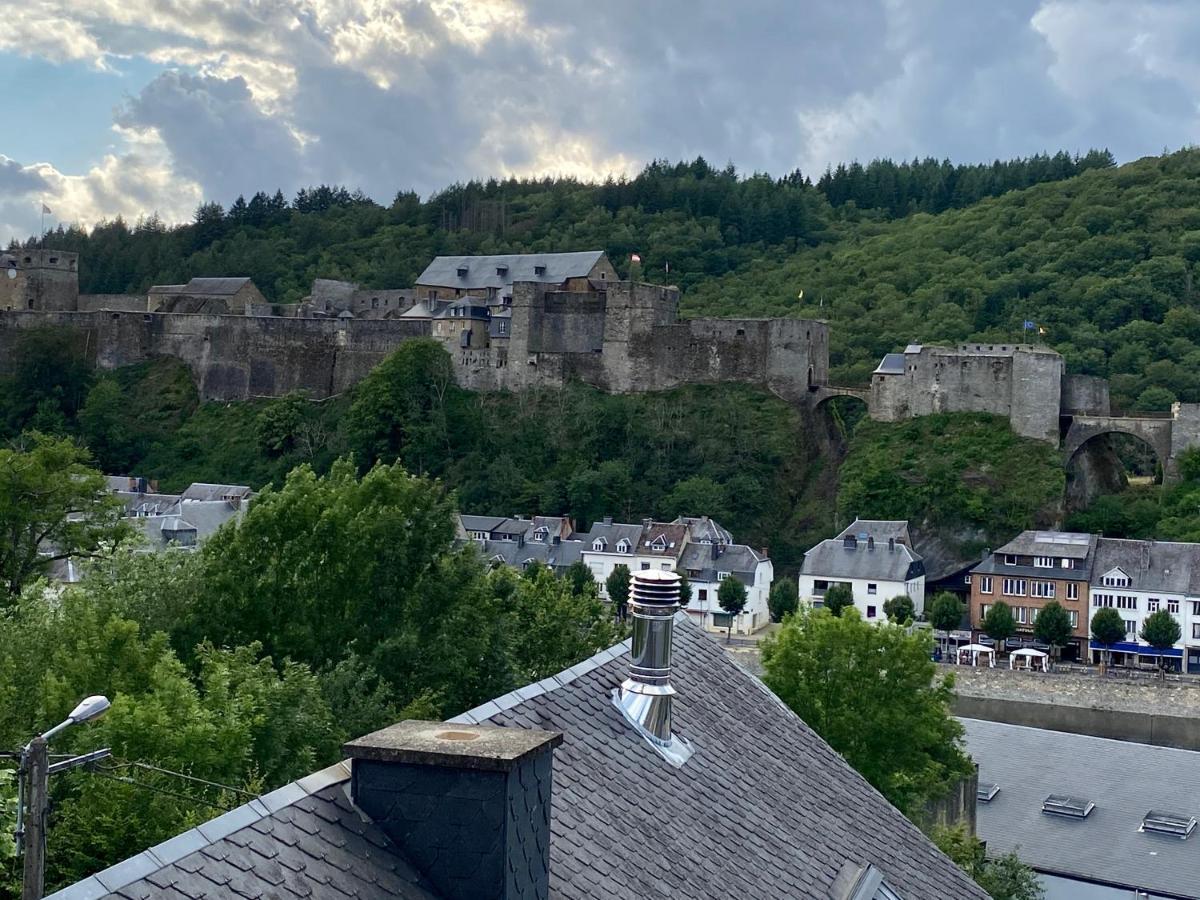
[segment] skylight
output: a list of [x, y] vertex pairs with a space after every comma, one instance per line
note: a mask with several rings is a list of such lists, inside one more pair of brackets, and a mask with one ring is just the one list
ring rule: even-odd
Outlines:
[[1185, 840], [1196, 827], [1197, 821], [1195, 817], [1184, 814], [1161, 810], [1151, 810], [1144, 816], [1140, 830], [1144, 832], [1151, 832], [1175, 836]]
[[1094, 808], [1094, 802], [1085, 799], [1063, 795], [1055, 795], [1051, 794], [1045, 799], [1042, 805], [1042, 812], [1049, 814], [1074, 818], [1084, 818], [1089, 815]]
[[981, 802], [989, 802], [999, 793], [1000, 789], [998, 784], [987, 782], [979, 782], [977, 785], [977, 800]]

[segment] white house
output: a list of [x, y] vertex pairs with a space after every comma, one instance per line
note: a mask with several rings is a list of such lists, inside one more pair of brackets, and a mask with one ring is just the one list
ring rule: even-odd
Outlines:
[[607, 599], [606, 580], [616, 566], [623, 563], [631, 572], [654, 569], [675, 572], [689, 536], [688, 527], [682, 523], [657, 523], [645, 518], [640, 525], [614, 523], [610, 516], [593, 525], [588, 533], [576, 534], [573, 538], [582, 541], [582, 559], [592, 572], [600, 588], [601, 596]]
[[[1141, 641], [1139, 635], [1146, 618], [1152, 613], [1166, 609], [1180, 624], [1181, 639], [1172, 650], [1165, 652], [1167, 665], [1173, 668], [1186, 665], [1189, 670], [1200, 670], [1200, 598], [1195, 591], [1192, 579], [1200, 577], [1200, 544], [1099, 538], [1089, 588], [1089, 635], [1091, 616], [1104, 607], [1116, 608], [1126, 626], [1126, 639], [1112, 647], [1114, 664], [1157, 664], [1158, 652]], [[1090, 644], [1092, 660], [1097, 662], [1104, 647], [1092, 640]]]
[[729, 578], [740, 580], [746, 591], [746, 605], [733, 621], [733, 633], [750, 634], [770, 622], [768, 599], [773, 577], [773, 565], [767, 556], [743, 545], [696, 542], [687, 544], [679, 566], [688, 579], [693, 594], [685, 612], [708, 630], [725, 631], [730, 624], [729, 614], [722, 610], [718, 601], [718, 592], [722, 582]]
[[906, 521], [856, 520], [836, 538], [824, 540], [806, 552], [798, 581], [800, 602], [823, 606], [825, 593], [836, 583], [850, 586], [855, 606], [865, 620], [886, 621], [883, 605], [886, 601], [900, 595], [911, 597], [918, 617], [924, 612], [925, 572], [922, 558], [912, 549]]

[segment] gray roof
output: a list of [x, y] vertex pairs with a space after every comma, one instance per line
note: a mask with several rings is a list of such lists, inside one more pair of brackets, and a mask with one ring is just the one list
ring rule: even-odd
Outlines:
[[[417, 279], [416, 285], [451, 287], [465, 289], [502, 288], [516, 281], [558, 284], [570, 278], [587, 276], [594, 266], [605, 255], [602, 250], [576, 252], [479, 256], [439, 256], [432, 261]], [[465, 264], [468, 273], [461, 278], [457, 270]], [[537, 274], [534, 269], [539, 266], [545, 266], [545, 273]], [[504, 275], [497, 272], [500, 267], [508, 267]]]
[[[492, 701], [452, 721], [560, 730], [565, 740], [555, 753], [552, 803], [551, 896], [558, 898], [730, 898], [829, 898], [832, 884], [845, 862], [876, 865], [902, 898], [985, 898], [985, 894], [755, 677], [744, 671], [681, 613], [676, 616], [673, 682], [679, 692], [674, 709], [675, 734], [691, 743], [695, 753], [682, 768], [674, 768], [630, 728], [610, 696], [628, 674], [628, 642], [615, 646], [560, 674]], [[650, 837], [627, 844], [630, 835]]]
[[305, 898], [343, 898], [352, 892], [364, 897], [394, 897], [403, 900], [437, 900], [438, 896], [393, 844], [352, 806], [347, 796], [350, 767], [343, 762], [266, 795], [49, 896], [58, 900], [96, 900], [106, 897], [122, 900], [143, 900], [148, 897], [190, 900], [201, 897], [259, 897], [286, 900]]
[[222, 525], [239, 516], [240, 510], [223, 501], [182, 500], [165, 514], [136, 518], [132, 523], [141, 528], [152, 546], [160, 546], [167, 543], [161, 532], [179, 530], [185, 524], [195, 530], [198, 541], [202, 541], [214, 534]]
[[[673, 767], [630, 728], [610, 696], [627, 674], [629, 642], [618, 644], [565, 671], [490, 702], [452, 721], [562, 730], [565, 740], [554, 756], [550, 858], [551, 897], [648, 898], [829, 898], [836, 878], [848, 867], [874, 865], [904, 900], [948, 897], [983, 900], [987, 896], [823, 741], [764, 687], [679, 613], [675, 633], [676, 734], [692, 743], [695, 752], [681, 769]], [[57, 900], [229, 897], [297, 898], [396, 897], [406, 900], [437, 900], [404, 855], [347, 800], [348, 764], [340, 763], [251, 802], [52, 895]], [[627, 850], [628, 836], [653, 836]]]
[[[980, 765], [979, 781], [999, 784], [1000, 791], [991, 802], [977, 804], [977, 831], [992, 853], [1016, 850], [1021, 859], [1035, 868], [1176, 896], [1196, 897], [1200, 876], [1200, 831], [1185, 840], [1139, 831], [1143, 816], [1153, 808], [1200, 817], [1200, 753], [992, 722], [963, 719], [969, 752]], [[1064, 794], [1093, 801], [1096, 807], [1085, 819], [1077, 820], [1041, 813], [1041, 804], [1049, 794]]]
[[1200, 545], [1190, 543], [1113, 539], [1100, 537], [1097, 542], [1092, 569], [1093, 577], [1098, 582], [1103, 575], [1115, 568], [1120, 568], [1131, 580], [1131, 588], [1138, 590], [1155, 590], [1183, 594], [1190, 592], [1192, 579], [1200, 567], [1196, 562], [1200, 556]]
[[877, 541], [874, 550], [868, 549], [865, 543], [859, 542], [854, 550], [847, 549], [842, 539], [827, 539], [806, 552], [800, 574], [843, 579], [875, 579], [881, 581], [903, 582], [923, 574], [924, 570], [921, 558], [905, 545], [897, 544], [894, 550], [889, 550], [886, 540], [882, 542]]
[[251, 281], [249, 277], [243, 276], [241, 277], [200, 277], [192, 278], [183, 288], [181, 292], [191, 295], [224, 296], [230, 296], [234, 295]]
[[733, 538], [731, 533], [707, 516], [695, 517], [680, 516], [673, 522], [687, 525], [693, 541], [704, 541], [712, 543], [733, 544]]
[[906, 366], [905, 355], [901, 353], [887, 353], [872, 374], [904, 374]]
[[183, 284], [166, 284], [164, 285], [156, 285], [149, 287], [148, 294], [174, 294], [183, 292], [187, 286]]
[[685, 571], [692, 580], [716, 582], [718, 572], [729, 572], [748, 586], [753, 585], [758, 565], [765, 559], [746, 545], [726, 545], [718, 549], [718, 555], [714, 560], [712, 544], [690, 543], [685, 547], [678, 566]]
[[605, 552], [615, 553], [617, 545], [622, 538], [628, 540], [630, 547], [629, 554], [636, 552], [642, 535], [643, 529], [641, 525], [635, 525], [616, 523], [606, 524], [602, 522], [594, 523], [587, 533], [571, 535], [573, 538], [583, 541], [586, 548], [590, 550], [593, 543], [597, 538], [604, 538], [607, 543]]
[[513, 568], [522, 569], [531, 560], [547, 565], [556, 570], [562, 570], [582, 558], [582, 543], [578, 541], [560, 541], [557, 545], [550, 541], [538, 541], [528, 540], [520, 544], [514, 541], [484, 540], [471, 542], [479, 551], [485, 562], [498, 561]]
[[1096, 537], [1090, 534], [1052, 531], [1023, 531], [1018, 536], [994, 552], [1000, 554], [1042, 556], [1048, 556], [1075, 559], [1086, 559], [1094, 548]]
[[223, 499], [227, 496], [235, 496], [239, 498], [244, 498], [252, 492], [250, 487], [242, 485], [214, 484], [205, 483], [192, 483], [181, 495], [182, 499], [197, 500], [216, 500]]
[[894, 538], [896, 542], [912, 547], [912, 543], [907, 520], [865, 520], [856, 518], [853, 523], [846, 527], [836, 538], [840, 539], [850, 535], [858, 537], [865, 534], [874, 538], [876, 543], [887, 543], [888, 538]]

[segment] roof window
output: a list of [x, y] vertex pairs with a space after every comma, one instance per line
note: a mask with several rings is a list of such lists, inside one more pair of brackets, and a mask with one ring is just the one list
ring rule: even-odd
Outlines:
[[546, 265], [534, 265], [534, 271], [535, 275], [546, 275]]
[[1144, 832], [1151, 832], [1174, 836], [1185, 840], [1196, 827], [1197, 821], [1194, 816], [1161, 810], [1150, 810], [1143, 818], [1140, 830]]
[[507, 274], [508, 270], [508, 266], [503, 264], [496, 266], [496, 274], [499, 276], [503, 276]]
[[1095, 807], [1094, 802], [1085, 799], [1063, 795], [1051, 794], [1043, 801], [1042, 812], [1048, 814], [1081, 819], [1087, 817]]
[[987, 782], [979, 782], [977, 785], [977, 801], [982, 802], [990, 802], [999, 793], [1000, 789], [998, 784]]
[[462, 264], [457, 267], [457, 275], [460, 277], [466, 277], [468, 273], [469, 269], [466, 264]]

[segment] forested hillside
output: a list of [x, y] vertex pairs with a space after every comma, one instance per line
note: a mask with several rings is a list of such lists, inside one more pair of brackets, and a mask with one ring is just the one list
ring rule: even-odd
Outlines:
[[623, 271], [632, 251], [643, 256], [645, 277], [678, 282], [685, 290], [765, 256], [776, 258], [804, 247], [831, 243], [854, 234], [861, 219], [881, 221], [919, 211], [935, 212], [968, 205], [983, 198], [1113, 165], [1109, 153], [1097, 150], [1078, 158], [1060, 153], [985, 165], [959, 165], [930, 159], [897, 164], [887, 160], [836, 167], [815, 183], [797, 170], [779, 179], [764, 174], [740, 175], [732, 165], [718, 170], [701, 158], [689, 163], [654, 162], [635, 178], [588, 184], [569, 179], [487, 181], [453, 186], [424, 200], [403, 190], [386, 206], [344, 188], [323, 186], [302, 190], [291, 200], [268, 190], [224, 207], [215, 201], [199, 207], [193, 224], [169, 229], [154, 217], [131, 225], [117, 220], [90, 231], [60, 229], [48, 238], [56, 247], [81, 252], [81, 289], [94, 294], [144, 290], [154, 283], [176, 283], [197, 275], [249, 274], [271, 300], [294, 301], [306, 295], [314, 277], [347, 278], [371, 287], [407, 287], [434, 255], [604, 248]]
[[[936, 216], [922, 214], [884, 224], [864, 222], [842, 242], [781, 257], [764, 257], [742, 270], [696, 286], [683, 300], [690, 312], [822, 317], [831, 321], [831, 351], [835, 378], [846, 383], [863, 383], [882, 355], [911, 341], [1039, 338], [1064, 353], [1069, 371], [1110, 377], [1115, 405], [1124, 409], [1165, 410], [1172, 400], [1200, 401], [1200, 314], [1194, 274], [1200, 255], [1200, 151], [1187, 150], [1008, 194]], [[1036, 328], [1024, 333], [1022, 323], [1033, 322]]]

